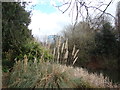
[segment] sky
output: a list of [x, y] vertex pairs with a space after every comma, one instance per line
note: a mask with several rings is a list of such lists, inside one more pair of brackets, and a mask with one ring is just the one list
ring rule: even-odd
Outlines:
[[[60, 4], [62, 0], [35, 0], [27, 6], [27, 9], [30, 9], [32, 5], [36, 5], [33, 7], [32, 8], [31, 23], [30, 22], [29, 29], [32, 29], [32, 32], [33, 36], [34, 36], [41, 39], [45, 36], [52, 35], [54, 35], [58, 33], [64, 29], [64, 27], [70, 24], [72, 24], [72, 19], [68, 14], [68, 12], [67, 12], [63, 14], [55, 7], [52, 5], [58, 5]], [[120, 0], [113, 0], [114, 2], [108, 7], [107, 12], [108, 12], [115, 16], [115, 14], [117, 3]], [[105, 1], [105, 3], [107, 3], [111, 0], [95, 0], [98, 1]], [[96, 3], [94, 2], [93, 2], [92, 5]], [[74, 13], [76, 13], [75, 11]]]
[[36, 35], [38, 39], [38, 36], [41, 40], [43, 38], [44, 40], [44, 36], [53, 35], [54, 35], [60, 32], [64, 27], [65, 26], [70, 24], [70, 16], [69, 18], [67, 14], [63, 14], [52, 5], [53, 3], [49, 1], [51, 0], [41, 0], [41, 2], [34, 2], [35, 5], [33, 9], [32, 8], [31, 22], [29, 26], [29, 29], [32, 29], [32, 33], [36, 38]]

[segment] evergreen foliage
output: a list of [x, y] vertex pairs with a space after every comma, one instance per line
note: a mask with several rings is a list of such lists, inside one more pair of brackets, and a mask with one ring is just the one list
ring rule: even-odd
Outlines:
[[95, 51], [96, 53], [94, 54], [103, 55], [115, 55], [115, 51], [116, 51], [117, 44], [116, 40], [115, 35], [113, 32], [114, 29], [112, 27], [108, 21], [107, 23], [103, 24], [101, 30], [100, 28], [100, 32], [96, 32], [95, 40], [96, 46]]
[[[19, 2], [3, 2], [2, 5], [2, 52], [3, 66], [6, 65], [7, 67], [11, 67], [13, 65], [15, 57], [19, 55], [19, 54], [23, 52], [21, 52], [23, 45], [27, 43], [27, 40], [32, 40], [31, 30], [28, 29], [28, 26], [31, 20], [30, 17], [30, 12], [26, 11], [25, 8], [26, 3], [22, 3], [22, 4]], [[7, 62], [12, 63], [7, 66], [6, 64]]]

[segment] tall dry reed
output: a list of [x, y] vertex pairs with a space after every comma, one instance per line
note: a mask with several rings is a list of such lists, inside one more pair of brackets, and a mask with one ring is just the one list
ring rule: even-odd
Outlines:
[[62, 40], [61, 36], [60, 39], [59, 37], [55, 43], [55, 45], [53, 49], [53, 54], [54, 62], [60, 63], [63, 64], [67, 64], [68, 62], [72, 62], [72, 65], [74, 65], [78, 58], [77, 55], [79, 52], [79, 48], [77, 51], [74, 44], [73, 50], [71, 56], [69, 51], [68, 47], [69, 49], [68, 44], [68, 39], [64, 40]]
[[27, 70], [27, 66], [28, 60], [26, 54], [24, 57], [24, 72], [28, 71]]

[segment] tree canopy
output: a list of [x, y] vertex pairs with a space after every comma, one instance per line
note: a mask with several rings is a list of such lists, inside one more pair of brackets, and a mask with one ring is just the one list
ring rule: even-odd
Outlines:
[[31, 30], [28, 29], [28, 25], [29, 25], [31, 20], [30, 17], [30, 12], [26, 11], [25, 8], [25, 3], [21, 4], [20, 2], [3, 2], [2, 5], [2, 42], [3, 58], [7, 57], [6, 56], [6, 54], [4, 53], [11, 51], [9, 52], [13, 52], [11, 53], [15, 55], [10, 59], [14, 59], [14, 57], [20, 53], [22, 46], [22, 45], [26, 43], [28, 39], [32, 39]]

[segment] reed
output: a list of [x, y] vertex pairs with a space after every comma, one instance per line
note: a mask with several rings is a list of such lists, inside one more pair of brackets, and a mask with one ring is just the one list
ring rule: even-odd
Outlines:
[[27, 66], [28, 60], [26, 55], [24, 55], [24, 72], [28, 71], [27, 70]]
[[73, 48], [72, 54], [70, 53], [68, 47], [69, 49], [68, 44], [68, 39], [64, 40], [64, 43], [63, 41], [62, 43], [63, 40], [61, 40], [61, 36], [60, 39], [59, 37], [55, 44], [55, 48], [54, 46], [53, 51], [54, 62], [56, 62], [62, 64], [67, 64], [68, 62], [72, 62], [72, 65], [74, 65], [78, 58], [77, 55], [79, 52], [79, 48], [77, 51], [75, 48], [75, 44]]

